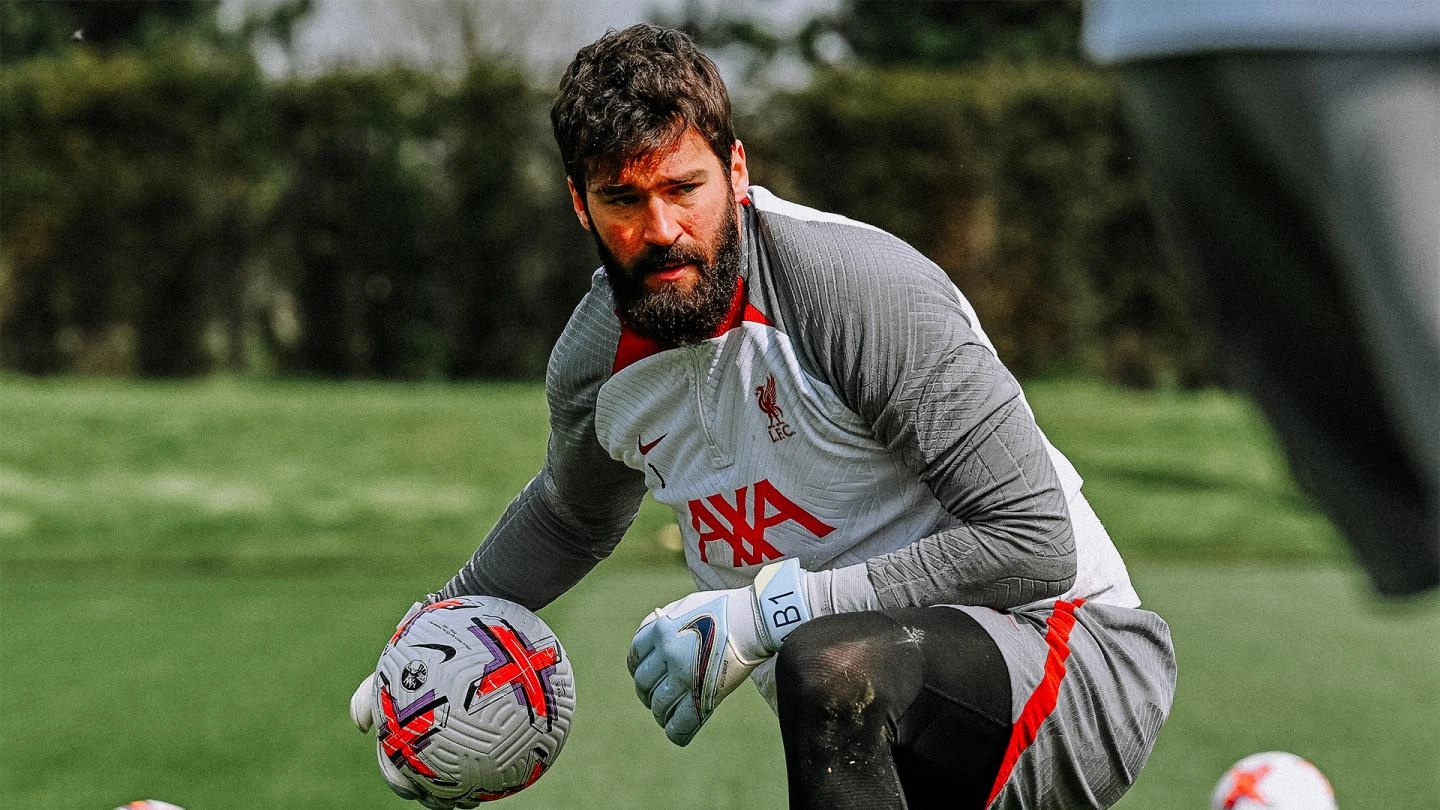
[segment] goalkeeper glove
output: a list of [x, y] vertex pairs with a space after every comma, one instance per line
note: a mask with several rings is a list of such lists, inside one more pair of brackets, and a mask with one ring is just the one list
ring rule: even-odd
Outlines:
[[[375, 711], [378, 704], [375, 688], [375, 673], [373, 672], [363, 679], [351, 697], [349, 707], [351, 719], [362, 733], [369, 731], [375, 724]], [[392, 644], [409, 622], [427, 605], [428, 602], [414, 602], [396, 627], [395, 635], [391, 639]]]
[[680, 746], [687, 745], [719, 704], [761, 663], [777, 652], [786, 636], [812, 615], [806, 592], [806, 573], [793, 558], [762, 567], [752, 585], [742, 588], [694, 593], [650, 613], [633, 639], [627, 662], [640, 700], [648, 707], [671, 741]]
[[[376, 746], [379, 769], [383, 778], [394, 793], [404, 799], [419, 801], [421, 805], [432, 810], [451, 810], [455, 808], [474, 808], [478, 803], [471, 801], [442, 799], [429, 795], [426, 790], [397, 768], [384, 751], [383, 747], [377, 738]], [[360, 732], [367, 732], [377, 724], [376, 715], [378, 704], [375, 677], [373, 671], [359, 685], [350, 699], [350, 717]], [[396, 637], [421, 610], [430, 601], [414, 603], [396, 627]]]

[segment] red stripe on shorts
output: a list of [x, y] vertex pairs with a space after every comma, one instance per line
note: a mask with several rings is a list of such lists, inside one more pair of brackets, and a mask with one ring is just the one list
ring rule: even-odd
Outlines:
[[1030, 696], [1012, 729], [1012, 734], [995, 781], [986, 804], [987, 808], [992, 804], [1008, 780], [1020, 756], [1034, 741], [1040, 727], [1053, 711], [1057, 703], [1061, 684], [1066, 672], [1065, 662], [1070, 653], [1068, 641], [1075, 623], [1074, 611], [1084, 604], [1085, 599], [1077, 599], [1073, 602], [1057, 601], [1047, 623], [1046, 642], [1049, 648], [1042, 679]]

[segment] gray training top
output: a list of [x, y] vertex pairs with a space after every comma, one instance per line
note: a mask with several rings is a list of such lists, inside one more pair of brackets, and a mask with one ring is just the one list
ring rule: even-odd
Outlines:
[[511, 504], [472, 558], [442, 590], [444, 596], [484, 592], [538, 609], [566, 591], [612, 551], [634, 519], [646, 490], [676, 512], [688, 568], [701, 589], [740, 587], [770, 560], [796, 556], [811, 577], [811, 604], [817, 613], [913, 605], [958, 604], [1006, 609], [1075, 597], [1132, 608], [1139, 604], [1120, 556], [1080, 491], [1081, 478], [1037, 428], [1017, 382], [999, 360], [967, 301], [938, 267], [902, 241], [873, 227], [780, 200], [755, 186], [743, 212], [745, 264], [731, 315], [711, 339], [686, 347], [658, 346], [621, 325], [604, 271], [598, 271], [551, 355], [546, 382], [552, 429], [544, 467]]

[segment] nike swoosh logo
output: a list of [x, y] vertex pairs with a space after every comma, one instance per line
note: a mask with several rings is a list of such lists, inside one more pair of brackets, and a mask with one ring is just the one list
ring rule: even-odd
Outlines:
[[410, 646], [425, 648], [435, 650], [444, 654], [444, 657], [440, 663], [444, 663], [452, 659], [456, 656], [457, 652], [455, 648], [447, 645], [426, 643], [418, 643]]
[[700, 690], [703, 686], [713, 652], [716, 636], [716, 620], [708, 614], [701, 614], [684, 625], [679, 629], [694, 631], [699, 637], [699, 645], [696, 658], [696, 691], [693, 697], [697, 703], [697, 710], [701, 704], [701, 697]]
[[669, 435], [665, 433], [648, 443], [642, 443], [640, 436], [637, 435], [637, 448], [642, 456], [646, 455], [652, 450], [664, 439]]

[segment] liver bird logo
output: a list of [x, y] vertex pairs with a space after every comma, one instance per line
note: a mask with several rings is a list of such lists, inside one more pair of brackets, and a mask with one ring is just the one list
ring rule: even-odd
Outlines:
[[758, 408], [769, 418], [768, 433], [772, 443], [777, 442], [794, 435], [794, 431], [784, 419], [784, 411], [778, 403], [776, 380], [772, 373], [764, 384], [756, 387], [755, 392]]
[[783, 410], [777, 402], [776, 383], [774, 376], [770, 375], [764, 384], [755, 389], [758, 406], [763, 413], [768, 416], [772, 427], [783, 422]]

